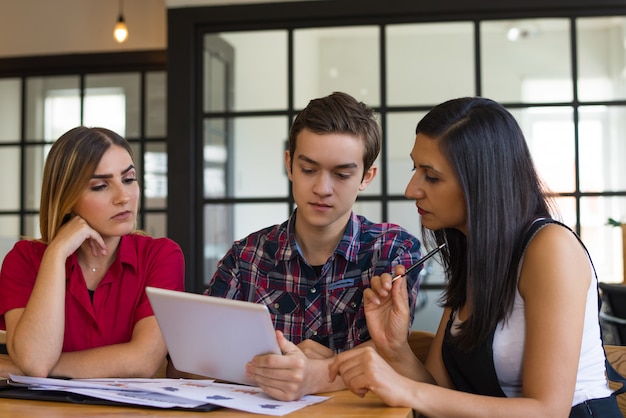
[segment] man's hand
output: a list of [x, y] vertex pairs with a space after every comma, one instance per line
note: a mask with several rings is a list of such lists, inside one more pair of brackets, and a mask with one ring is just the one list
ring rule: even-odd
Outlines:
[[286, 401], [297, 400], [309, 393], [306, 380], [309, 375], [310, 370], [308, 370], [309, 363], [305, 354], [295, 345], [286, 339], [279, 330], [276, 334], [279, 345], [283, 355], [268, 354], [254, 357], [250, 363], [248, 363], [246, 370], [248, 377], [254, 380], [257, 385], [262, 388], [265, 393], [276, 399]]
[[317, 358], [310, 358], [297, 346], [287, 340], [280, 331], [276, 332], [278, 343], [283, 355], [268, 354], [254, 357], [246, 367], [247, 376], [253, 380], [268, 395], [276, 399], [284, 401], [297, 400], [308, 394], [338, 390], [345, 388], [344, 382], [337, 378], [335, 382], [330, 382], [328, 368], [335, 356], [325, 357], [329, 353], [313, 343], [304, 344], [305, 349]]
[[329, 359], [334, 356], [334, 352], [327, 347], [321, 344], [310, 339], [306, 339], [296, 346], [310, 359]]

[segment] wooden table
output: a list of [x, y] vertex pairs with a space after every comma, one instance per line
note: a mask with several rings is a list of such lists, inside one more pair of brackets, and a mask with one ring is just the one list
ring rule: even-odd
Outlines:
[[[200, 412], [131, 407], [80, 405], [58, 402], [37, 401], [8, 399], [0, 399], [0, 417], [21, 418], [34, 418], [87, 417], [94, 418], [139, 417], [230, 418], [241, 417], [253, 418], [269, 416], [248, 413], [230, 409], [221, 409], [209, 412]], [[413, 418], [412, 410], [408, 408], [394, 408], [386, 407], [382, 401], [374, 395], [369, 394], [364, 398], [360, 398], [346, 390], [325, 394], [332, 397], [321, 403], [309, 406], [284, 416], [290, 418], [320, 417], [329, 418]]]

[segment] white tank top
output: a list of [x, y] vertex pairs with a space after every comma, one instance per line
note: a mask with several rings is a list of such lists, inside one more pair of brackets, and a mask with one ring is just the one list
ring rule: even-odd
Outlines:
[[[587, 294], [587, 300], [585, 314], [583, 335], [574, 396], [572, 406], [589, 399], [607, 397], [612, 393], [605, 375], [605, 355], [601, 341], [598, 317], [598, 298], [596, 278], [592, 271], [592, 278]], [[518, 290], [516, 291], [513, 310], [508, 321], [501, 321], [498, 325], [493, 340], [494, 365], [501, 388], [508, 397], [522, 397], [522, 370], [523, 352], [525, 340], [525, 303]]]

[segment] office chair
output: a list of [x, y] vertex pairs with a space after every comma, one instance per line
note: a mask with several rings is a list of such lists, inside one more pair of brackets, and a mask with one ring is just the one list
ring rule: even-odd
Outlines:
[[600, 313], [600, 320], [602, 327], [604, 343], [606, 344], [626, 346], [626, 285], [620, 284], [612, 284], [599, 282], [599, 286], [603, 303]]

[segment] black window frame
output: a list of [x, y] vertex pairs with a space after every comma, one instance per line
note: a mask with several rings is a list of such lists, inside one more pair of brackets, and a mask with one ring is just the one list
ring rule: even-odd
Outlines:
[[[140, 184], [145, 184], [143, 177], [145, 173], [144, 157], [146, 146], [151, 143], [159, 143], [166, 144], [166, 137], [153, 137], [147, 138], [145, 134], [145, 92], [146, 74], [153, 72], [166, 72], [167, 56], [167, 50], [151, 50], [114, 53], [67, 54], [0, 58], [0, 79], [20, 79], [21, 85], [21, 106], [20, 137], [14, 142], [0, 142], [0, 152], [4, 146], [19, 146], [21, 158], [20, 180], [20, 207], [15, 211], [0, 211], [0, 215], [18, 215], [20, 220], [19, 232], [20, 236], [25, 236], [25, 220], [27, 216], [37, 215], [38, 211], [25, 208], [25, 151], [28, 146], [38, 145], [42, 143], [30, 141], [26, 136], [26, 80], [30, 77], [65, 76], [80, 76], [80, 89], [83, 94], [85, 86], [85, 77], [95, 74], [109, 74], [135, 72], [141, 75], [141, 84], [140, 137], [127, 138], [130, 143], [138, 147], [141, 152], [135, 158], [140, 159]], [[161, 208], [146, 208], [145, 201], [145, 193], [141, 194], [138, 223], [145, 226], [145, 215], [151, 213], [162, 213], [167, 215], [167, 207]]]
[[[573, 29], [576, 17], [626, 16], [626, 4], [618, 0], [529, 0], [522, 2], [503, 2], [499, 0], [451, 0], [444, 2], [384, 2], [368, 0], [356, 1], [335, 1], [334, 0], [224, 6], [178, 8], [168, 9], [168, 51], [170, 59], [168, 63], [168, 121], [169, 137], [168, 148], [170, 177], [168, 229], [185, 252], [187, 273], [187, 291], [202, 292], [202, 275], [213, 272], [202, 272], [203, 224], [202, 206], [204, 201], [202, 194], [201, 164], [202, 128], [202, 73], [202, 38], [204, 34], [231, 31], [285, 29], [291, 32], [297, 28], [410, 23], [469, 21], [475, 22], [475, 56], [480, 57], [480, 45], [479, 22], [492, 20], [557, 17], [570, 19]], [[577, 183], [575, 192], [558, 196], [573, 196], [577, 202], [577, 229], [580, 224], [580, 197], [585, 196], [624, 196], [624, 192], [608, 193], [581, 193]], [[384, 81], [381, 85], [381, 105], [376, 110], [383, 112], [388, 110], [425, 111], [428, 107], [421, 106], [397, 108], [385, 105]], [[290, 64], [287, 83], [289, 92], [287, 115], [293, 116], [298, 110], [293, 107], [293, 69]], [[385, 172], [382, 168], [382, 196], [372, 198], [384, 202], [404, 199], [404, 196], [388, 195], [385, 188]], [[476, 58], [476, 96], [481, 94], [481, 77], [480, 60]], [[572, 76], [575, 84], [576, 74], [575, 34], [572, 30]], [[519, 103], [502, 103], [509, 108], [526, 108], [529, 104]], [[575, 95], [573, 102], [552, 104], [557, 105], [573, 105], [576, 113], [579, 104]], [[381, 50], [381, 77], [385, 77], [384, 70], [385, 64], [384, 49]], [[233, 204], [250, 202], [250, 199], [225, 199]], [[292, 203], [289, 197], [283, 200]], [[225, 117], [234, 116], [226, 112]], [[578, 141], [577, 130], [574, 139]], [[384, 38], [380, 47], [384, 48]]]

